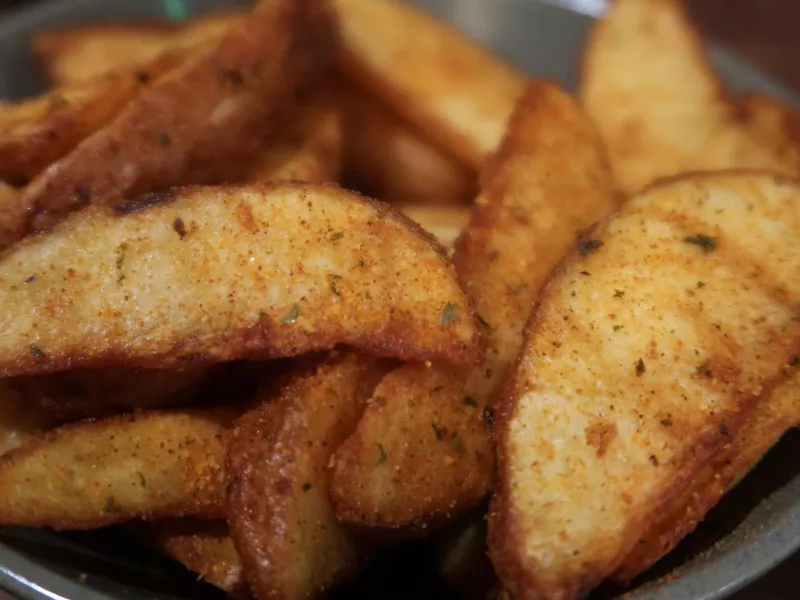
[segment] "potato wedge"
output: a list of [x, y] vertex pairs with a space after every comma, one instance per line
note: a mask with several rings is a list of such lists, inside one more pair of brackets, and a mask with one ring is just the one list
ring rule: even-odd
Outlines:
[[331, 8], [327, 0], [268, 0], [257, 3], [242, 23], [230, 29], [218, 42], [195, 49], [180, 65], [155, 81], [106, 126], [82, 142], [75, 150], [48, 168], [28, 186], [19, 201], [0, 212], [0, 248], [32, 232], [48, 230], [68, 214], [89, 205], [106, 205], [178, 184], [234, 181], [274, 130], [286, 105], [292, 102], [296, 92], [311, 82], [329, 62], [335, 46], [336, 30]]
[[32, 51], [44, 68], [52, 85], [60, 85], [93, 79], [110, 73], [136, 70], [149, 63], [167, 50], [186, 48], [221, 37], [229, 28], [240, 23], [245, 18], [243, 14], [230, 11], [201, 16], [179, 26], [165, 22], [107, 23], [96, 25], [72, 26], [38, 32], [33, 38]]
[[339, 181], [342, 167], [342, 129], [339, 111], [334, 105], [313, 101], [310, 105], [301, 107], [296, 118], [286, 130], [269, 146], [260, 152], [249, 172], [242, 180], [246, 183], [260, 183], [278, 180], [291, 180], [322, 183]]
[[[364, 561], [364, 551], [359, 542], [337, 522], [328, 495], [329, 464], [334, 450], [353, 430], [375, 386], [390, 366], [387, 361], [352, 353], [336, 354], [321, 364], [314, 375], [300, 377], [283, 389], [277, 399], [263, 403], [236, 421], [229, 444], [226, 479], [228, 486], [228, 521], [236, 548], [243, 562], [245, 576], [257, 598], [298, 599], [315, 597], [335, 583], [353, 574]], [[378, 461], [381, 453], [376, 445], [372, 457]]]
[[751, 136], [776, 150], [789, 163], [795, 160], [800, 165], [800, 112], [794, 107], [785, 104], [777, 99], [758, 93], [748, 93], [737, 102], [737, 108], [746, 128]]
[[[498, 153], [490, 160], [482, 176], [482, 192], [475, 205], [469, 225], [456, 245], [455, 260], [461, 283], [471, 294], [488, 336], [487, 361], [478, 368], [460, 369], [410, 364], [391, 373], [381, 382], [357, 429], [337, 452], [331, 490], [338, 516], [344, 522], [392, 530], [425, 529], [447, 520], [482, 501], [493, 482], [493, 458], [486, 430], [491, 426], [493, 395], [522, 344], [523, 329], [541, 284], [581, 231], [613, 210], [619, 203], [598, 133], [574, 100], [553, 83], [533, 82], [520, 99]], [[389, 470], [374, 463], [375, 444], [384, 444]]]
[[524, 89], [527, 78], [465, 36], [402, 0], [334, 0], [342, 28], [342, 69], [367, 91], [440, 144], [475, 170], [481, 168], [483, 161], [499, 144], [517, 100]]
[[338, 91], [343, 118], [344, 136], [344, 163], [345, 179], [348, 184], [372, 197], [391, 202], [408, 204], [435, 205], [463, 204], [475, 198], [477, 186], [476, 171], [463, 163], [379, 102], [355, 86], [344, 84]]
[[44, 170], [48, 165], [66, 155], [87, 137], [112, 120], [143, 87], [141, 79], [132, 73], [109, 76], [60, 88], [38, 97], [26, 100], [0, 108], [0, 178], [15, 184], [24, 184]]
[[117, 206], [114, 213], [95, 206], [76, 214], [51, 234], [24, 241], [0, 259], [0, 320], [4, 333], [0, 345], [0, 376], [53, 372], [80, 364], [82, 368], [117, 367], [178, 368], [197, 367], [240, 358], [272, 358], [328, 349], [341, 342], [378, 354], [407, 359], [436, 359], [468, 364], [482, 359], [482, 340], [470, 299], [462, 291], [441, 246], [392, 208], [331, 186], [287, 182], [247, 187], [185, 188], [149, 195]]
[[201, 579], [235, 597], [245, 597], [249, 595], [249, 589], [242, 573], [242, 564], [229, 533], [228, 527], [225, 521], [219, 520], [204, 521], [187, 518], [183, 519], [169, 519], [149, 522], [136, 526], [136, 531], [144, 536], [155, 549], [181, 563], [188, 569], [198, 574]]
[[786, 431], [800, 422], [800, 373], [796, 369], [796, 365], [791, 364], [786, 367], [794, 370], [789, 381], [783, 383], [759, 402], [752, 417], [733, 438], [723, 452], [697, 475], [684, 493], [670, 505], [659, 511], [659, 515], [639, 538], [638, 542], [616, 570], [612, 578], [621, 584], [627, 584], [676, 547], [679, 542], [694, 529], [717, 502], [752, 470], [766, 453], [778, 442]]
[[489, 518], [489, 547], [499, 576], [516, 598], [581, 598], [618, 568], [658, 512], [686, 494], [694, 478], [701, 474], [757, 416], [757, 405], [772, 402], [769, 392], [787, 384], [790, 372], [785, 368], [800, 349], [797, 309], [800, 304], [800, 257], [792, 250], [800, 235], [800, 184], [768, 174], [742, 171], [691, 176], [654, 185], [579, 243], [544, 289], [504, 399], [498, 435], [499, 479]]
[[620, 0], [613, 3], [605, 17], [594, 26], [584, 56], [581, 94], [585, 107], [600, 129], [608, 146], [615, 177], [626, 192], [633, 194], [656, 179], [685, 172], [734, 168], [762, 168], [793, 176], [800, 174], [800, 158], [797, 153], [783, 154], [779, 148], [751, 134], [711, 68], [697, 33], [689, 21], [679, 0]]
[[412, 204], [394, 205], [398, 210], [420, 225], [424, 229], [436, 237], [443, 246], [449, 249], [453, 248], [456, 240], [468, 224], [470, 219], [471, 209], [465, 206], [443, 206]]
[[140, 518], [155, 519], [178, 516], [193, 516], [203, 518], [219, 518], [224, 516], [224, 458], [227, 430], [241, 410], [235, 407], [226, 408], [144, 412], [67, 425], [29, 442], [0, 459], [0, 523], [6, 525], [47, 526], [58, 530], [75, 529], [90, 529]]

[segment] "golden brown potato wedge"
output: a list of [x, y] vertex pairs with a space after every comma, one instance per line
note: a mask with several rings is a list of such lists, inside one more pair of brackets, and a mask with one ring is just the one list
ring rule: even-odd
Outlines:
[[242, 564], [229, 533], [228, 527], [225, 521], [219, 520], [204, 521], [187, 518], [183, 519], [169, 519], [144, 523], [134, 529], [145, 537], [155, 549], [181, 563], [188, 569], [198, 574], [201, 579], [235, 597], [247, 597], [249, 589], [242, 573]]
[[470, 299], [463, 293], [441, 246], [389, 206], [331, 186], [285, 182], [258, 186], [182, 188], [150, 195], [117, 206], [114, 213], [95, 206], [78, 213], [49, 235], [23, 241], [0, 260], [0, 320], [4, 333], [0, 346], [0, 376], [53, 372], [79, 364], [84, 368], [115, 367], [179, 368], [196, 367], [241, 358], [253, 359], [293, 356], [343, 343], [379, 354], [406, 359], [438, 359], [466, 365], [482, 359], [482, 340]]
[[310, 182], [339, 182], [342, 166], [342, 129], [340, 115], [336, 106], [331, 103], [313, 102], [306, 106], [301, 107], [291, 125], [263, 150], [258, 155], [255, 162], [248, 173], [242, 180], [246, 183], [259, 183], [280, 180], [292, 180]]
[[649, 189], [579, 243], [544, 289], [504, 398], [498, 434], [499, 477], [489, 521], [490, 551], [500, 577], [516, 598], [581, 598], [618, 568], [661, 509], [687, 493], [694, 478], [701, 474], [757, 416], [757, 405], [773, 401], [768, 392], [787, 384], [787, 366], [800, 349], [797, 308], [800, 304], [800, 257], [792, 250], [800, 235], [800, 184], [770, 175], [744, 171], [706, 174], [668, 181]]
[[234, 12], [224, 12], [196, 18], [182, 25], [169, 24], [165, 22], [107, 23], [96, 25], [73, 26], [42, 31], [35, 34], [32, 44], [33, 53], [43, 65], [51, 84], [59, 85], [92, 79], [111, 73], [138, 69], [155, 59], [165, 51], [188, 47], [218, 39], [232, 26], [239, 24], [245, 15]]
[[[469, 225], [456, 245], [455, 260], [461, 284], [471, 293], [488, 337], [488, 361], [479, 367], [460, 370], [443, 366], [405, 365], [382, 380], [357, 429], [337, 452], [331, 491], [339, 518], [349, 523], [399, 530], [430, 527], [476, 505], [488, 492], [493, 480], [493, 459], [486, 430], [491, 424], [493, 394], [522, 344], [523, 328], [542, 282], [581, 231], [613, 210], [619, 203], [599, 135], [575, 101], [553, 83], [532, 83], [520, 99], [498, 153], [489, 161], [482, 177], [482, 192], [475, 205]], [[374, 446], [383, 443], [388, 469], [374, 463]]]
[[[686, 535], [690, 533], [723, 496], [749, 473], [772, 446], [776, 444], [786, 431], [800, 422], [800, 374], [795, 363], [786, 366], [793, 371], [790, 378], [760, 400], [751, 418], [730, 441], [722, 453], [699, 473], [681, 496], [664, 508], [640, 536], [637, 544], [614, 573], [613, 578], [620, 583], [627, 584], [672, 550]], [[793, 357], [791, 363], [797, 362]]]
[[386, 201], [406, 204], [437, 205], [463, 204], [474, 199], [477, 186], [476, 171], [441, 148], [420, 131], [354, 85], [342, 85], [339, 91], [344, 131], [344, 162], [345, 180], [351, 185], [369, 195]]
[[612, 4], [606, 16], [593, 27], [584, 57], [581, 93], [585, 107], [600, 129], [608, 145], [615, 177], [626, 192], [633, 193], [659, 178], [686, 172], [732, 168], [762, 168], [795, 176], [800, 172], [800, 158], [797, 153], [786, 154], [759, 136], [752, 135], [725, 94], [721, 83], [712, 71], [698, 35], [689, 21], [679, 0], [618, 0]]
[[395, 206], [398, 210], [420, 225], [424, 229], [436, 237], [445, 248], [452, 249], [457, 239], [469, 222], [471, 211], [467, 206], [438, 206], [426, 204], [403, 204]]
[[19, 193], [20, 193], [18, 189], [4, 182], [0, 181], [0, 205], [13, 202], [18, 198]]
[[342, 68], [356, 82], [399, 115], [429, 135], [450, 152], [475, 170], [480, 169], [484, 160], [499, 144], [516, 101], [524, 89], [526, 78], [473, 41], [403, 0], [335, 0], [342, 31]]
[[40, 173], [50, 164], [66, 155], [88, 136], [112, 120], [142, 88], [142, 80], [134, 74], [121, 74], [109, 76], [56, 89], [44, 95], [0, 108], [0, 177], [11, 183], [23, 184]]
[[178, 516], [193, 516], [203, 518], [219, 518], [224, 516], [224, 457], [227, 431], [231, 423], [242, 410], [235, 407], [226, 408], [144, 412], [67, 425], [28, 442], [0, 459], [0, 523], [8, 525], [47, 526], [56, 529], [89, 529], [140, 518], [155, 519]]
[[[247, 580], [257, 598], [299, 599], [316, 597], [335, 583], [353, 574], [361, 565], [365, 556], [362, 546], [336, 519], [328, 494], [329, 464], [334, 450], [353, 430], [375, 386], [389, 367], [388, 362], [355, 353], [336, 354], [321, 364], [314, 374], [300, 377], [282, 390], [278, 398], [263, 403], [237, 420], [229, 443], [226, 479], [228, 486], [228, 521], [236, 548], [242, 560]], [[381, 452], [376, 445], [372, 456], [378, 461]]]
[[247, 17], [215, 43], [195, 48], [184, 61], [148, 86], [113, 121], [82, 142], [72, 152], [48, 168], [28, 186], [18, 202], [0, 208], [0, 246], [5, 246], [32, 232], [49, 229], [69, 213], [89, 205], [106, 205], [178, 184], [234, 181], [246, 169], [248, 161], [278, 127], [281, 113], [299, 89], [310, 84], [332, 57], [336, 36], [334, 16], [327, 0], [271, 0], [257, 3]]
[[737, 104], [737, 108], [746, 128], [751, 136], [776, 150], [790, 164], [795, 161], [800, 165], [800, 112], [794, 107], [788, 105], [774, 98], [758, 93], [749, 93], [740, 99]]

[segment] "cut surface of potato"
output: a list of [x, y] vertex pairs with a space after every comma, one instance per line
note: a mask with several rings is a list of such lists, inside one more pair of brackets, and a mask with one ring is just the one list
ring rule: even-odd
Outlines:
[[185, 368], [238, 359], [274, 358], [327, 349], [342, 342], [378, 354], [407, 359], [438, 359], [467, 365], [482, 359], [482, 340], [470, 299], [463, 293], [441, 246], [392, 208], [331, 186], [286, 182], [259, 186], [182, 188], [146, 196], [119, 205], [111, 212], [95, 206], [75, 215], [50, 234], [23, 241], [0, 259], [0, 322], [5, 333], [0, 343], [0, 375], [5, 376], [50, 372], [80, 365], [84, 368], [116, 367]]
[[[493, 480], [493, 460], [487, 432], [492, 423], [493, 396], [522, 343], [523, 329], [541, 284], [581, 231], [617, 207], [619, 201], [598, 134], [576, 102], [553, 83], [536, 82], [523, 94], [498, 153], [490, 160], [482, 176], [482, 191], [473, 209], [469, 225], [457, 243], [454, 258], [462, 286], [471, 293], [488, 339], [487, 361], [479, 367], [460, 370], [439, 365], [409, 364], [391, 373], [381, 382], [354, 435], [338, 449], [331, 491], [339, 518], [350, 523], [397, 530], [428, 528], [478, 504], [487, 494]], [[373, 449], [378, 442], [384, 446], [389, 470], [375, 464]]]
[[515, 105], [525, 86], [526, 78], [475, 42], [403, 0], [334, 0], [342, 28], [342, 69], [365, 89], [427, 134], [474, 169], [479, 169], [487, 155], [497, 149]]
[[[267, 400], [236, 421], [228, 449], [228, 520], [235, 545], [243, 562], [246, 577], [257, 598], [303, 599], [316, 597], [335, 583], [353, 574], [364, 561], [364, 548], [337, 520], [328, 496], [329, 464], [334, 450], [353, 430], [375, 386], [389, 366], [387, 362], [355, 353], [334, 356], [321, 364], [314, 374], [301, 376], [285, 387], [276, 399]], [[376, 446], [375, 457], [379, 460], [379, 450]]]
[[145, 412], [68, 425], [29, 441], [0, 459], [0, 523], [7, 525], [46, 526], [59, 530], [72, 529], [90, 529], [140, 518], [153, 519], [180, 516], [219, 518], [224, 516], [224, 460], [226, 437], [230, 424], [242, 412], [238, 407], [227, 408]]
[[490, 513], [490, 551], [500, 577], [516, 598], [581, 598], [617, 569], [661, 510], [686, 494], [694, 480], [758, 417], [758, 404], [774, 402], [774, 393], [790, 383], [788, 366], [800, 349], [797, 308], [800, 304], [800, 259], [793, 249], [800, 236], [800, 184], [769, 174], [743, 171], [681, 177], [649, 188], [579, 243], [544, 289], [504, 397], [498, 433], [499, 481]]
[[687, 17], [679, 0], [620, 0], [611, 4], [609, 11], [593, 28], [584, 56], [581, 93], [585, 107], [600, 129], [608, 146], [615, 177], [624, 191], [633, 194], [657, 179], [687, 172], [736, 168], [761, 168], [793, 176], [800, 174], [800, 155], [796, 152], [788, 154], [749, 130], [713, 72], [698, 35]]

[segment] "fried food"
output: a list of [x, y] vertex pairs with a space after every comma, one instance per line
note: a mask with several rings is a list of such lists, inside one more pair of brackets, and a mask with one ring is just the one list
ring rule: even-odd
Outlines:
[[344, 162], [345, 180], [351, 185], [369, 195], [386, 201], [405, 204], [434, 205], [463, 204], [475, 198], [477, 185], [476, 171], [429, 139], [422, 131], [417, 129], [354, 85], [341, 85], [339, 95], [344, 127]]
[[784, 156], [787, 164], [800, 163], [800, 114], [797, 109], [769, 96], [757, 93], [748, 93], [737, 102], [737, 109], [750, 135], [773, 148], [780, 156]]
[[780, 148], [751, 133], [712, 70], [699, 37], [685, 13], [679, 0], [620, 0], [613, 3], [605, 17], [594, 26], [584, 55], [581, 94], [585, 107], [600, 129], [609, 148], [614, 175], [626, 192], [635, 193], [656, 179], [686, 172], [735, 168], [761, 168], [793, 176], [800, 174], [800, 157], [797, 153], [783, 154]]
[[[492, 422], [493, 395], [522, 344], [523, 329], [541, 284], [581, 231], [613, 210], [619, 203], [599, 135], [573, 99], [554, 84], [537, 81], [523, 94], [498, 153], [490, 160], [482, 176], [482, 192], [475, 205], [469, 225], [457, 243], [454, 259], [462, 286], [471, 294], [488, 339], [487, 361], [479, 367], [459, 370], [443, 366], [407, 365], [388, 375], [380, 384], [355, 433], [338, 449], [331, 490], [338, 516], [344, 522], [401, 531], [432, 527], [476, 505], [488, 492], [493, 480], [493, 458], [487, 432]], [[374, 447], [380, 442], [384, 447], [388, 469], [374, 462]]]
[[111, 121], [144, 86], [134, 73], [109, 76], [60, 88], [38, 97], [26, 100], [0, 108], [0, 178], [15, 184], [24, 184], [44, 170], [48, 165], [66, 155], [87, 137]]
[[326, 0], [268, 0], [257, 3], [248, 17], [228, 31], [218, 42], [195, 49], [180, 65], [159, 78], [144, 90], [113, 120], [36, 178], [27, 188], [20, 199], [0, 212], [0, 248], [34, 232], [48, 230], [70, 213], [89, 205], [106, 205], [178, 184], [234, 181], [279, 122], [281, 113], [298, 90], [310, 84], [331, 59], [337, 34], [330, 5]]
[[309, 182], [339, 182], [342, 166], [342, 126], [338, 108], [330, 103], [312, 102], [307, 106], [302, 106], [296, 118], [276, 140], [261, 151], [249, 172], [242, 180], [247, 183], [258, 183], [279, 180], [293, 180]]
[[148, 195], [119, 205], [112, 211], [93, 206], [75, 215], [49, 235], [27, 239], [0, 259], [0, 322], [5, 333], [0, 342], [0, 377], [51, 372], [81, 364], [83, 369], [105, 367], [188, 368], [237, 359], [273, 358], [329, 349], [340, 342], [378, 354], [418, 360], [435, 359], [466, 365], [482, 359], [482, 340], [470, 299], [462, 291], [442, 248], [392, 208], [331, 186], [286, 182], [258, 186], [184, 188]]
[[404, 204], [395, 206], [398, 210], [420, 225], [424, 229], [436, 237], [442, 245], [449, 249], [453, 248], [456, 240], [469, 222], [471, 212], [470, 208], [463, 206], [438, 206], [426, 204]]
[[[329, 464], [334, 450], [354, 429], [370, 395], [389, 366], [387, 362], [355, 353], [336, 355], [322, 363], [313, 375], [300, 377], [282, 390], [278, 398], [265, 401], [237, 421], [228, 447], [227, 478], [228, 490], [228, 521], [236, 548], [243, 562], [245, 576], [257, 598], [314, 598], [337, 582], [352, 575], [364, 561], [364, 550], [356, 539], [337, 521], [328, 496]], [[372, 456], [380, 461], [380, 449], [376, 445]]]
[[471, 168], [480, 170], [484, 160], [499, 144], [517, 100], [525, 87], [525, 77], [472, 40], [402, 0], [333, 0], [339, 15], [342, 34], [341, 68], [355, 81], [394, 112], [423, 131]]
[[800, 350], [797, 308], [800, 304], [800, 257], [793, 250], [800, 233], [800, 184], [757, 172], [724, 172], [678, 178], [650, 188], [580, 242], [545, 287], [503, 401], [498, 437], [499, 481], [490, 513], [489, 542], [493, 562], [502, 580], [516, 598], [579, 598], [616, 571], [662, 508], [689, 501], [691, 482], [722, 456], [757, 417], [760, 404], [775, 402], [774, 394], [790, 381], [788, 368]]
[[182, 48], [187, 48], [219, 38], [231, 27], [240, 23], [245, 14], [231, 11], [199, 17], [180, 25], [163, 22], [127, 23], [106, 23], [98, 25], [72, 26], [42, 31], [35, 34], [32, 43], [32, 51], [44, 68], [52, 85], [59, 85], [93, 79], [113, 72], [134, 71], [151, 62], [164, 52]]
[[185, 519], [169, 519], [144, 523], [136, 527], [136, 531], [142, 534], [155, 549], [181, 563], [188, 569], [198, 574], [201, 579], [235, 597], [248, 597], [248, 587], [242, 574], [242, 564], [229, 533], [227, 523], [221, 520], [207, 520]]
[[0, 523], [4, 525], [45, 526], [58, 530], [90, 529], [140, 518], [151, 519], [180, 516], [219, 518], [224, 517], [224, 458], [227, 432], [231, 423], [242, 410], [236, 407], [225, 408], [143, 412], [67, 425], [26, 443], [0, 459]]

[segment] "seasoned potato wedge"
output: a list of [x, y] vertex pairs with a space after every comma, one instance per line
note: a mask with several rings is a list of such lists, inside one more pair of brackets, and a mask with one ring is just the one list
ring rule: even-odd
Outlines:
[[90, 529], [139, 518], [154, 519], [177, 516], [216, 518], [224, 516], [223, 467], [227, 430], [242, 409], [227, 407], [218, 409], [144, 412], [67, 425], [28, 442], [0, 459], [0, 523], [7, 525], [46, 526], [59, 530], [72, 529]]
[[0, 108], [0, 178], [15, 184], [24, 184], [53, 162], [63, 157], [87, 137], [113, 119], [142, 88], [142, 81], [134, 74], [120, 74], [59, 88], [44, 95]]
[[748, 93], [737, 102], [737, 108], [746, 128], [751, 136], [776, 150], [780, 156], [784, 156], [788, 164], [795, 162], [800, 165], [800, 112], [794, 107], [785, 104], [778, 100], [759, 93]]
[[164, 22], [128, 23], [106, 23], [98, 25], [84, 25], [45, 30], [33, 35], [32, 51], [43, 65], [50, 82], [54, 85], [59, 85], [92, 79], [115, 72], [138, 69], [155, 59], [164, 52], [210, 42], [222, 36], [231, 26], [239, 24], [244, 17], [243, 13], [225, 12], [196, 18], [180, 26]]
[[345, 179], [349, 184], [371, 196], [385, 201], [408, 204], [433, 205], [463, 204], [473, 199], [477, 188], [476, 171], [441, 148], [420, 130], [406, 122], [377, 100], [353, 85], [342, 85], [339, 92], [344, 132], [344, 165]]
[[426, 204], [404, 204], [395, 206], [398, 210], [420, 225], [424, 229], [436, 237], [442, 245], [449, 249], [453, 248], [456, 240], [469, 222], [471, 211], [467, 206], [438, 206]]
[[[488, 492], [493, 479], [493, 459], [486, 430], [492, 422], [492, 397], [521, 345], [524, 326], [542, 282], [581, 231], [617, 207], [619, 201], [597, 132], [574, 100], [553, 83], [532, 83], [520, 100], [498, 153], [490, 160], [482, 176], [482, 192], [475, 205], [469, 225], [456, 245], [455, 260], [461, 283], [471, 294], [488, 336], [488, 361], [479, 367], [459, 370], [442, 366], [406, 365], [386, 377], [380, 384], [355, 433], [338, 449], [331, 491], [339, 517], [346, 522], [391, 529], [427, 528], [477, 504]], [[383, 443], [390, 470], [374, 463], [374, 446]]]
[[293, 356], [343, 343], [381, 354], [406, 359], [439, 359], [465, 365], [482, 359], [481, 335], [470, 300], [461, 289], [441, 247], [392, 208], [331, 186], [286, 182], [259, 186], [184, 188], [150, 195], [119, 205], [111, 212], [95, 206], [75, 215], [51, 234], [24, 241], [0, 259], [0, 320], [4, 333], [0, 345], [0, 376], [53, 372], [79, 364], [84, 368], [115, 367], [184, 368], [243, 358], [251, 359]]
[[795, 176], [800, 172], [800, 158], [797, 153], [785, 154], [777, 147], [750, 132], [732, 102], [727, 98], [720, 82], [712, 71], [700, 39], [683, 10], [680, 0], [618, 0], [612, 4], [606, 16], [594, 26], [584, 56], [581, 93], [585, 107], [600, 129], [608, 145], [614, 174], [624, 190], [632, 194], [658, 178], [686, 172], [732, 168], [762, 168]]
[[169, 519], [143, 523], [136, 527], [136, 531], [143, 535], [155, 549], [179, 562], [202, 579], [234, 597], [247, 597], [249, 588], [243, 577], [241, 561], [230, 536], [226, 522], [221, 520], [205, 520], [185, 519]]
[[524, 89], [526, 78], [501, 60], [493, 56], [475, 42], [403, 0], [334, 0], [342, 28], [342, 69], [371, 94], [434, 139], [473, 169], [481, 168], [483, 161], [499, 144], [516, 101]]
[[299, 89], [309, 85], [332, 57], [336, 34], [331, 8], [327, 0], [273, 0], [257, 3], [247, 17], [215, 43], [195, 48], [184, 61], [148, 86], [113, 121], [82, 142], [72, 152], [48, 168], [28, 186], [17, 203], [0, 214], [0, 246], [7, 245], [32, 232], [48, 230], [68, 214], [89, 205], [105, 205], [178, 184], [234, 181], [280, 121], [280, 115]]
[[[389, 367], [386, 361], [352, 353], [336, 355], [321, 364], [314, 374], [300, 377], [282, 390], [278, 398], [264, 403], [247, 413], [236, 422], [229, 444], [226, 479], [228, 484], [228, 521], [236, 548], [243, 562], [245, 576], [257, 598], [299, 599], [316, 597], [333, 584], [353, 574], [363, 562], [364, 552], [359, 543], [336, 519], [328, 495], [329, 464], [334, 450], [354, 430], [362, 411], [375, 386]], [[380, 449], [376, 446], [373, 450], [376, 460]]]
[[339, 112], [335, 104], [312, 103], [307, 106], [302, 106], [296, 118], [277, 138], [258, 154], [255, 163], [242, 181], [249, 183], [258, 183], [279, 180], [293, 180], [309, 182], [339, 182], [342, 166], [342, 126]]
[[[755, 172], [721, 172], [668, 181], [649, 189], [581, 241], [544, 289], [504, 399], [498, 435], [499, 480], [490, 515], [490, 551], [500, 577], [516, 598], [581, 598], [617, 569], [661, 510], [691, 492], [691, 484], [758, 417], [758, 405], [775, 401], [774, 394], [791, 383], [789, 365], [800, 349], [797, 309], [800, 304], [800, 257], [793, 249], [800, 236], [800, 184]], [[788, 425], [773, 421], [764, 433]]]

